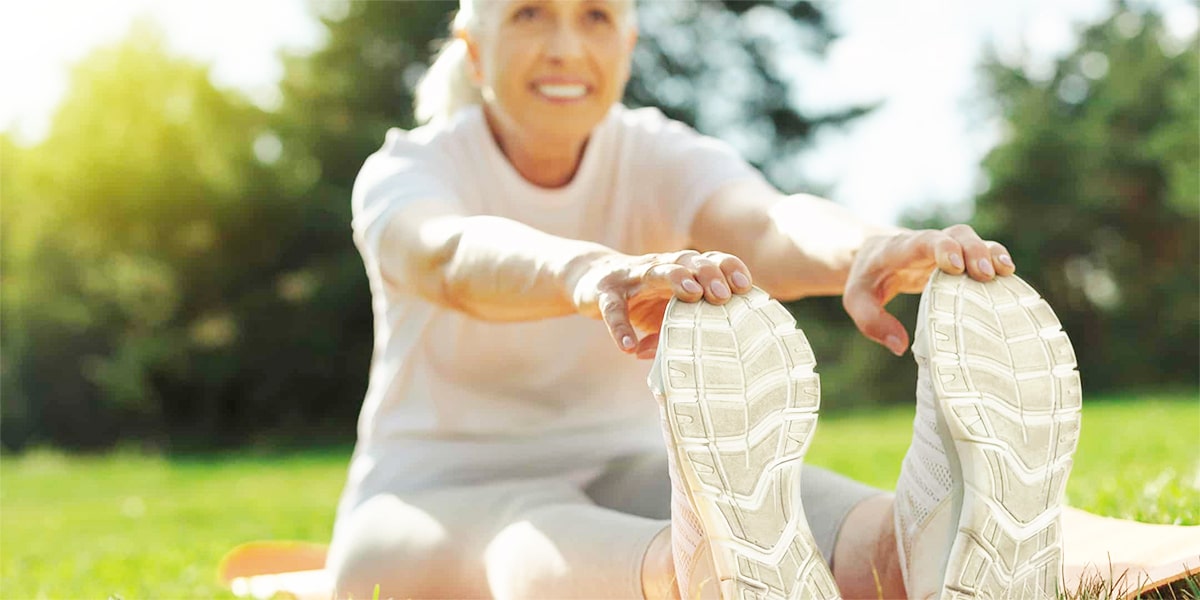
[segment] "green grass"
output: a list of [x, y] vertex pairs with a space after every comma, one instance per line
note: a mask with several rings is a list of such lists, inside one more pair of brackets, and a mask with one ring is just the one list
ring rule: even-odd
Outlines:
[[66, 457], [58, 453], [38, 452], [15, 459], [0, 459], [0, 598], [103, 598], [110, 594], [128, 598], [195, 598], [228, 597], [215, 580], [216, 564], [224, 552], [240, 542], [258, 539], [293, 539], [326, 540], [330, 534], [336, 501], [344, 480], [348, 452], [265, 458], [225, 458], [203, 461], [175, 461], [122, 452], [103, 457]]
[[[0, 459], [0, 598], [13, 598], [223, 598], [231, 597], [215, 580], [216, 563], [224, 552], [240, 542], [258, 539], [298, 539], [324, 541], [328, 538], [349, 455], [348, 449], [277, 456], [223, 456], [209, 459], [175, 460], [122, 451], [102, 457], [71, 457], [48, 450]], [[1085, 409], [1083, 434], [1068, 492], [1070, 504], [1102, 514], [1162, 523], [1200, 524], [1200, 458], [1194, 441], [1200, 438], [1200, 410], [1196, 393], [1170, 395], [1093, 399]], [[912, 409], [887, 409], [869, 413], [831, 414], [821, 421], [809, 460], [883, 488], [892, 488], [911, 432]]]
[[[1089, 400], [1084, 410], [1081, 438], [1068, 487], [1067, 500], [1070, 505], [1104, 515], [1157, 523], [1200, 525], [1200, 401], [1197, 392], [1180, 394], [1098, 398]], [[822, 418], [806, 462], [849, 474], [866, 483], [887, 489], [893, 488], [912, 432], [913, 406], [874, 411], [870, 413], [834, 414]]]

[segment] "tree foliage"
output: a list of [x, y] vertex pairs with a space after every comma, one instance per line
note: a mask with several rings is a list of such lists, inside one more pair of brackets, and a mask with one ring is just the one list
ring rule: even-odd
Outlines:
[[4, 444], [13, 448], [34, 440], [78, 447], [103, 447], [123, 437], [207, 444], [236, 439], [252, 430], [320, 417], [322, 411], [303, 411], [303, 407], [325, 402], [322, 375], [344, 369], [337, 361], [343, 348], [338, 318], [346, 289], [322, 286], [320, 262], [309, 262], [305, 227], [313, 212], [295, 204], [296, 172], [278, 166], [278, 141], [264, 112], [210, 84], [207, 67], [167, 56], [159, 33], [142, 24], [121, 44], [98, 51], [74, 67], [69, 95], [56, 113], [47, 140], [30, 149], [6, 145], [4, 205]]
[[807, 114], [796, 107], [795, 99], [803, 82], [798, 79], [797, 63], [820, 61], [835, 35], [817, 3], [801, 1], [776, 2], [729, 0], [720, 2], [642, 2], [639, 9], [640, 41], [634, 53], [634, 67], [625, 102], [632, 106], [655, 106], [672, 118], [692, 125], [701, 131], [732, 143], [746, 159], [757, 166], [782, 190], [803, 191], [806, 183], [797, 173], [798, 155], [810, 145], [817, 127], [840, 125], [870, 110], [865, 106], [849, 106], [829, 114]]
[[987, 156], [984, 165], [991, 186], [976, 199], [978, 230], [1006, 243], [1027, 278], [1048, 297], [1075, 343], [1082, 375], [1089, 389], [1178, 384], [1195, 385], [1200, 361], [1200, 299], [1196, 293], [1200, 286], [1200, 150], [1200, 66], [1196, 40], [1178, 41], [1168, 37], [1160, 15], [1119, 6], [1109, 18], [1084, 30], [1077, 48], [1058, 62], [1050, 78], [1032, 79], [1020, 66], [1008, 66], [994, 58], [986, 65], [996, 102], [1007, 127], [1008, 138]]

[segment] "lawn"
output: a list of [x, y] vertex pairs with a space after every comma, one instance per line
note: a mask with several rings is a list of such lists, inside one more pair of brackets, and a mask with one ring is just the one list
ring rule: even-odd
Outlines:
[[[216, 563], [224, 551], [241, 542], [256, 539], [327, 540], [350, 449], [346, 448], [284, 455], [213, 457], [183, 460], [121, 452], [101, 457], [71, 457], [48, 450], [0, 459], [0, 598], [195, 598], [230, 597], [215, 582]], [[1196, 392], [1130, 397], [1092, 398], [1085, 408], [1082, 438], [1068, 492], [1070, 504], [1102, 514], [1163, 523], [1200, 524], [1200, 403]], [[911, 429], [912, 409], [887, 409], [868, 413], [834, 414], [822, 419], [808, 462], [836, 469], [879, 487], [893, 486]]]

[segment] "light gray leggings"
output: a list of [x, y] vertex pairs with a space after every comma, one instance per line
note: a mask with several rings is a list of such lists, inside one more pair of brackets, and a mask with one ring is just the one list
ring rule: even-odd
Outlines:
[[[380, 492], [368, 495], [339, 517], [327, 564], [337, 580], [338, 597], [370, 598], [377, 583], [383, 598], [641, 598], [641, 562], [651, 540], [669, 524], [670, 487], [664, 453], [615, 460], [590, 482], [573, 481], [570, 477], [517, 480], [403, 493]], [[812, 532], [823, 555], [829, 562], [842, 522], [855, 504], [882, 491], [815, 467], [805, 466], [802, 476], [802, 498]]]

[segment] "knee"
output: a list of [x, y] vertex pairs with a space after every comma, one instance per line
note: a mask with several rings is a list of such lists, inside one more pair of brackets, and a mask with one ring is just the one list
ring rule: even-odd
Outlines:
[[554, 589], [552, 583], [569, 575], [569, 565], [554, 543], [530, 521], [519, 521], [503, 528], [488, 544], [484, 556], [488, 585], [494, 598], [501, 600], [528, 598], [545, 594], [546, 589]]
[[367, 553], [358, 548], [353, 549], [349, 552], [335, 552], [332, 548], [326, 567], [334, 583], [335, 597], [341, 599], [350, 599], [373, 598], [377, 587], [381, 598], [396, 596], [405, 597], [412, 595], [419, 595], [422, 590], [413, 584], [419, 583], [405, 573], [404, 567], [409, 561], [401, 554], [391, 552]]
[[381, 591], [379, 597], [387, 597], [392, 594], [408, 592], [404, 589], [392, 589], [396, 583], [384, 579], [391, 575], [379, 556], [364, 556], [360, 554], [352, 556], [336, 555], [331, 551], [326, 568], [334, 583], [335, 597], [342, 599], [373, 598], [377, 585]]
[[[378, 585], [380, 597], [414, 597], [427, 598], [464, 596], [461, 590], [451, 588], [457, 579], [455, 558], [441, 526], [424, 512], [409, 507], [393, 497], [379, 497], [368, 501], [340, 524], [332, 542], [326, 568], [333, 578], [337, 598], [372, 598]], [[386, 509], [388, 519], [378, 518], [381, 509]]]

